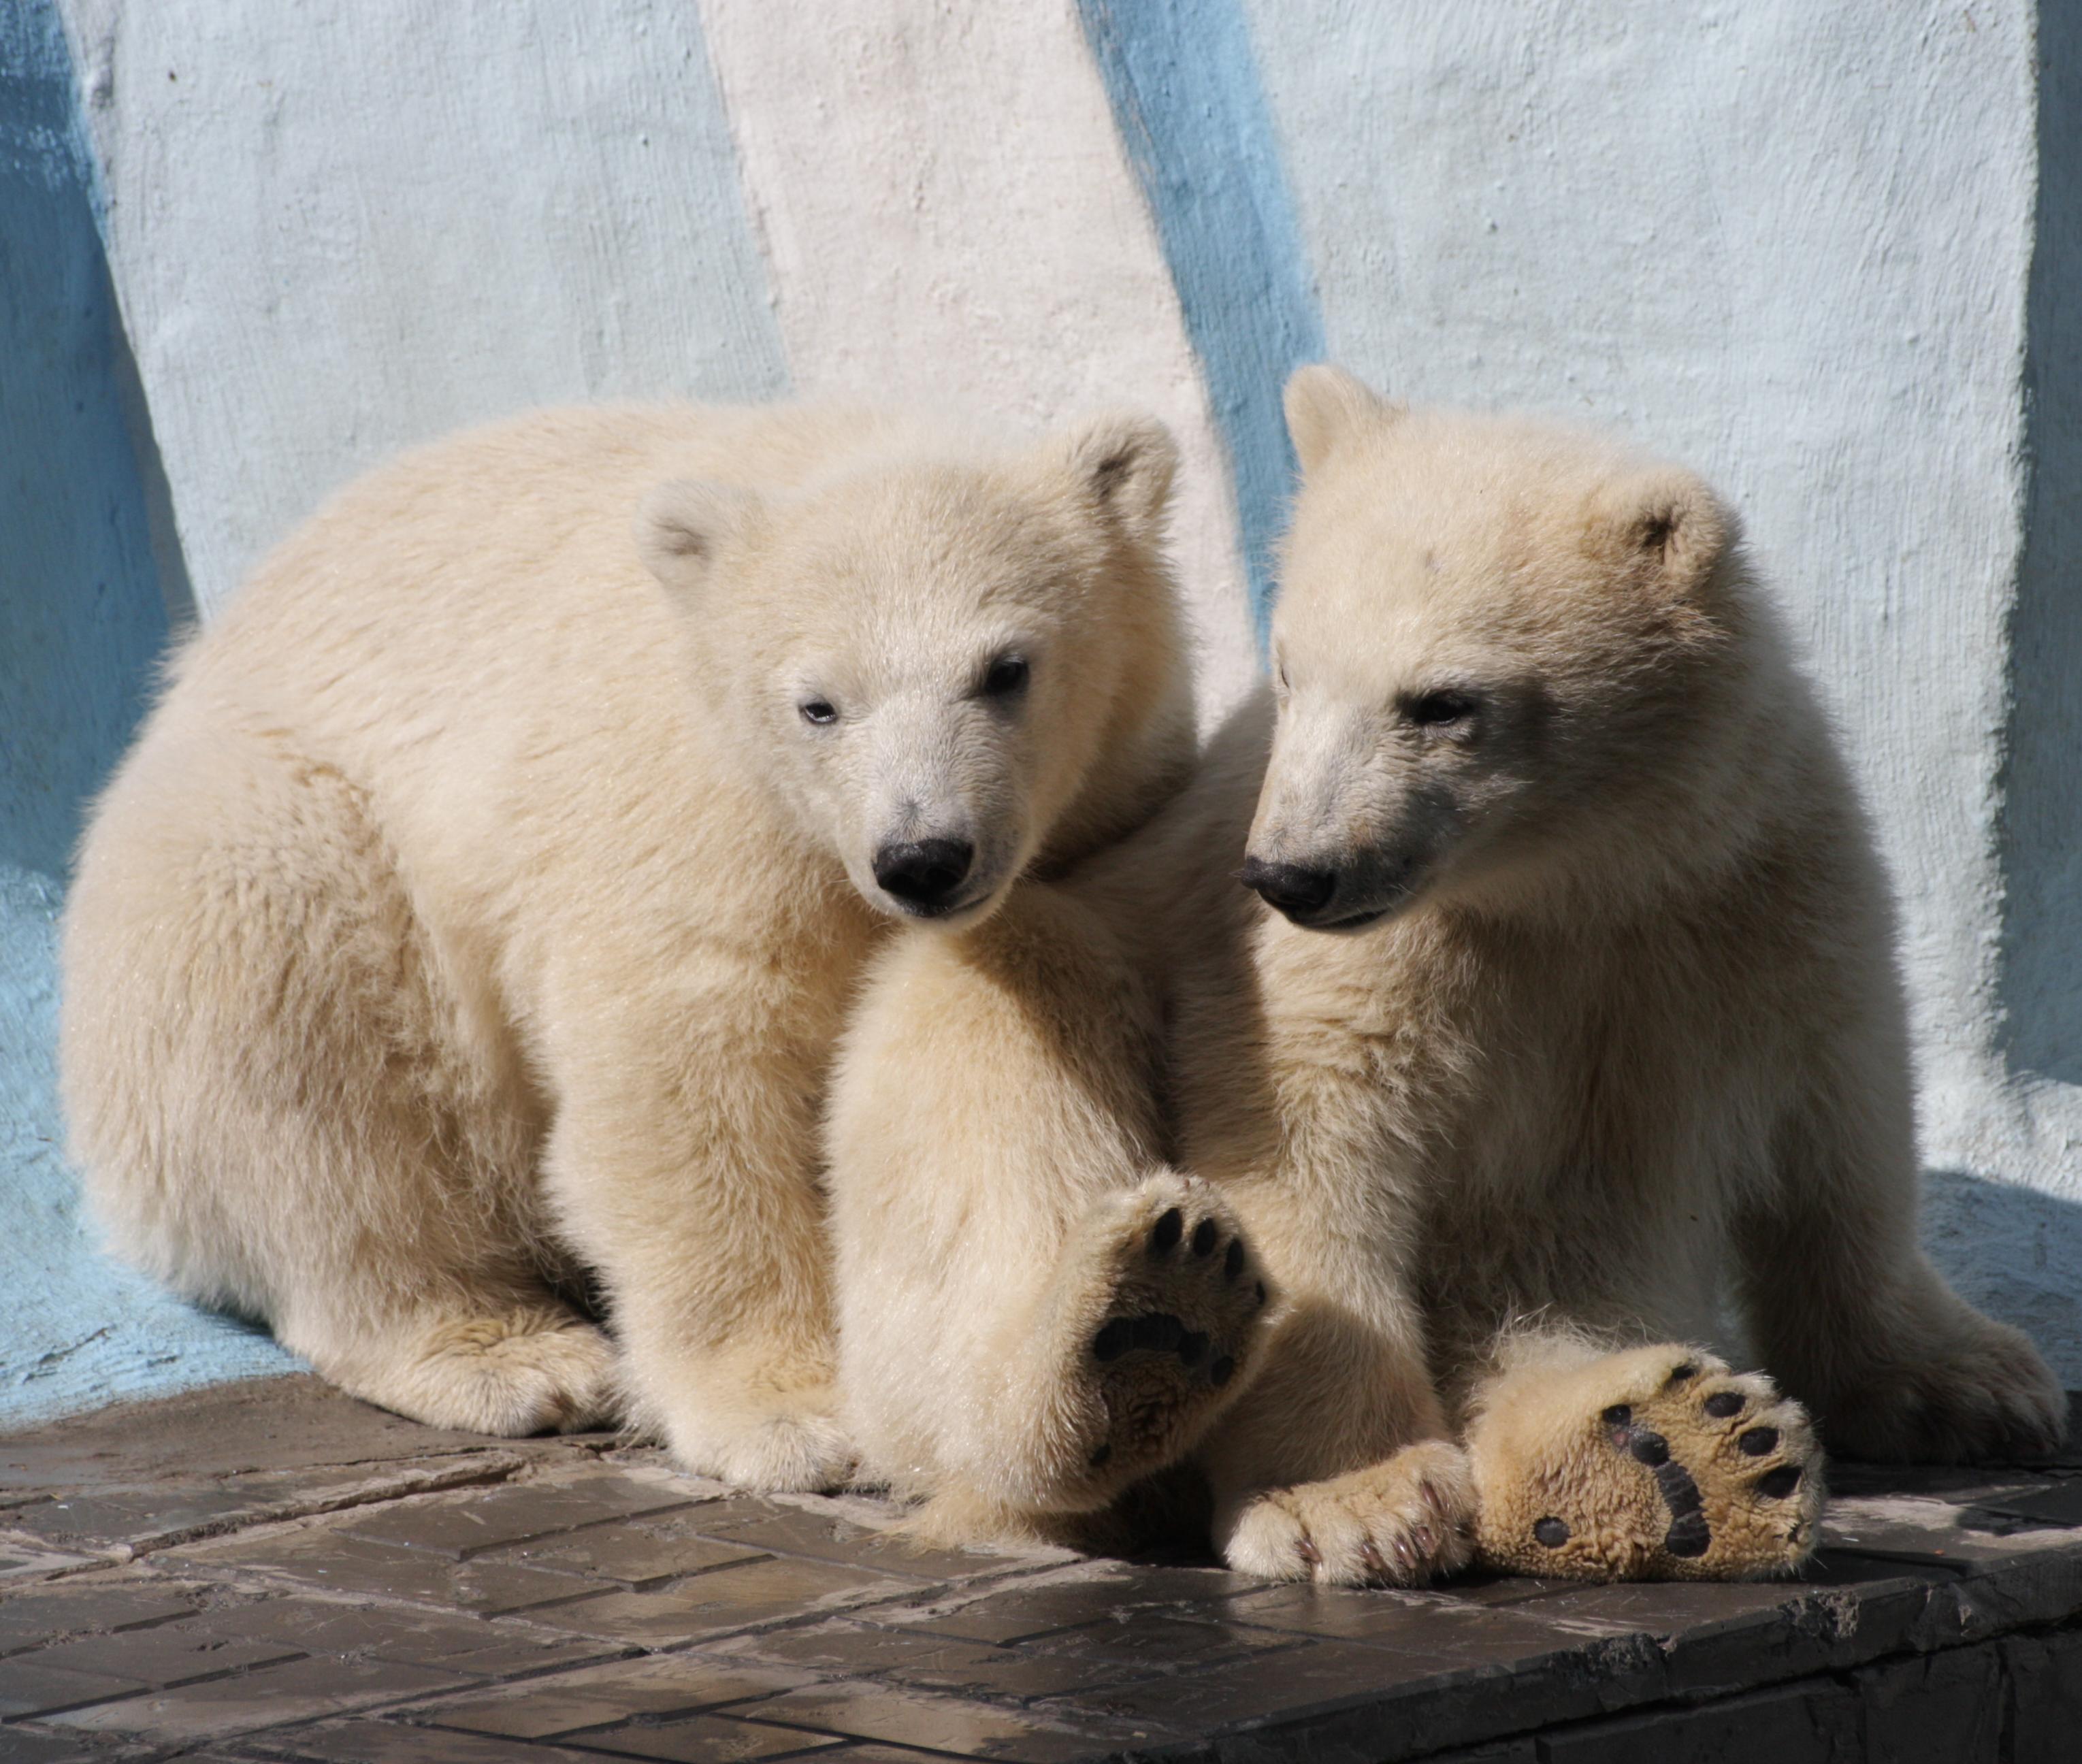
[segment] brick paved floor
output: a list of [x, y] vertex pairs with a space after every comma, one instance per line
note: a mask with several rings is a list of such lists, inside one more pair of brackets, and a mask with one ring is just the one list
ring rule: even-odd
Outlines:
[[865, 1500], [753, 1499], [671, 1472], [655, 1454], [601, 1437], [504, 1442], [419, 1428], [293, 1377], [118, 1410], [0, 1442], [0, 1760], [169, 1759], [427, 1764], [630, 1759], [887, 1764], [954, 1756], [1056, 1762], [1125, 1757], [1502, 1764], [2025, 1764], [2082, 1760], [2082, 1452], [2036, 1471], [1839, 1471], [1827, 1550], [1805, 1581], [1785, 1585], [1577, 1587], [1529, 1580], [1473, 1579], [1421, 1594], [1267, 1588], [1208, 1566], [917, 1551], [877, 1527], [887, 1515]]

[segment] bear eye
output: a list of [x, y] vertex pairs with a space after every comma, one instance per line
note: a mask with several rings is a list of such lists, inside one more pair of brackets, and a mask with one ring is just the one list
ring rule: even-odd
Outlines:
[[825, 726], [836, 722], [837, 714], [836, 709], [828, 701], [820, 698], [812, 698], [799, 704], [799, 712], [806, 722], [816, 726]]
[[991, 665], [984, 679], [981, 689], [984, 696], [993, 697], [1007, 697], [1020, 693], [1028, 684], [1030, 671], [1029, 663], [1023, 657], [1011, 655], [1000, 658]]
[[1467, 693], [1449, 690], [1423, 693], [1406, 701], [1403, 713], [1410, 722], [1420, 726], [1438, 726], [1459, 723], [1473, 718], [1477, 708], [1477, 701]]

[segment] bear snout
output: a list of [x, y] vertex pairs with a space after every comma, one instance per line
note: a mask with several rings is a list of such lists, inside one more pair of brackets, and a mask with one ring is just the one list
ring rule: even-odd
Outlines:
[[970, 874], [975, 855], [973, 844], [967, 840], [930, 837], [923, 840], [887, 843], [876, 849], [872, 871], [878, 886], [912, 911], [928, 916], [947, 910], [955, 893]]
[[1334, 870], [1292, 863], [1269, 861], [1255, 857], [1248, 857], [1238, 878], [1280, 912], [1297, 923], [1303, 923], [1327, 905], [1337, 890], [1338, 878]]

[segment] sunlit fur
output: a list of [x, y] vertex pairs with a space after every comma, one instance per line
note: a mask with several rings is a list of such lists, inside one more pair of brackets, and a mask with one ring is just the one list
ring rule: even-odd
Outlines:
[[[871, 874], [877, 842], [957, 827], [980, 853], [962, 922], [982, 922], [1021, 870], [1063, 864], [1133, 825], [1178, 781], [1191, 738], [1173, 599], [1156, 542], [1174, 451], [1156, 423], [1110, 417], [1022, 450], [857, 412], [676, 407], [547, 411], [410, 454], [347, 490], [267, 562], [222, 617], [179, 655], [165, 697], [93, 815], [65, 925], [64, 1084], [77, 1160], [115, 1246], [189, 1295], [255, 1316], [349, 1391], [432, 1423], [508, 1433], [588, 1421], [628, 1404], [686, 1465], [757, 1486], [814, 1487], [841, 1476], [852, 1455], [836, 1417], [817, 1118], [831, 1050], [863, 964], [899, 920]], [[555, 1289], [579, 1275], [596, 1280], [611, 1311], [619, 1353]], [[976, 684], [1009, 646], [1031, 663], [1018, 703], [982, 701]], [[840, 712], [825, 728], [801, 714], [813, 692]]]

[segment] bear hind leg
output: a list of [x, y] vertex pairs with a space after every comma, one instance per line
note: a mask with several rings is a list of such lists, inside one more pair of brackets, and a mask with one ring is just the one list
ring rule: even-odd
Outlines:
[[429, 1425], [509, 1437], [581, 1430], [611, 1421], [617, 1413], [614, 1350], [602, 1331], [544, 1294], [539, 1300], [485, 1292], [448, 1309], [377, 1318], [365, 1311], [332, 1325], [292, 1314], [280, 1328], [284, 1342], [305, 1354], [322, 1375], [350, 1394]]
[[362, 791], [276, 726], [155, 728], [120, 777], [90, 836], [68, 915], [63, 1062], [75, 1147], [99, 1217], [121, 1252], [191, 1298], [261, 1319], [323, 1376], [380, 1404], [433, 1425], [511, 1434], [584, 1424], [613, 1410], [610, 1355], [604, 1337], [552, 1294], [533, 1193], [537, 1110], [485, 1012], [466, 1009], [453, 963], [443, 963]]

